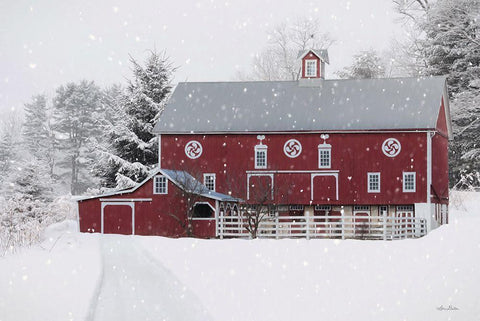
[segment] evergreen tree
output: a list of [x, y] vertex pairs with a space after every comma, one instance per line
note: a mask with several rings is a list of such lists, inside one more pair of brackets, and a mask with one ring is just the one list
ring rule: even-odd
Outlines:
[[453, 98], [458, 93], [470, 90], [470, 83], [480, 78], [480, 34], [479, 36], [480, 21], [478, 18], [480, 14], [480, 0], [440, 0], [434, 4], [428, 12], [427, 17], [423, 27], [426, 33], [426, 37], [422, 44], [422, 48], [425, 58], [425, 68], [424, 73], [427, 75], [448, 75], [449, 91]]
[[94, 160], [88, 145], [88, 139], [94, 137], [102, 135], [102, 113], [100, 101], [100, 89], [92, 82], [82, 81], [79, 83], [69, 83], [58, 88], [54, 100], [54, 128], [57, 133], [57, 142], [59, 149], [62, 154], [59, 160], [59, 164], [65, 171], [62, 176], [67, 177], [70, 182], [71, 194], [78, 194], [84, 191], [89, 186], [93, 185], [90, 165]]
[[338, 72], [337, 75], [342, 78], [360, 79], [373, 78], [380, 78], [385, 76], [385, 64], [379, 56], [376, 51], [372, 50], [367, 51], [362, 51], [358, 54], [354, 55], [353, 58], [354, 62], [349, 66], [345, 67], [342, 71]]
[[0, 180], [4, 180], [3, 179], [5, 175], [8, 171], [11, 166], [11, 162], [13, 147], [13, 142], [11, 134], [9, 132], [5, 132], [0, 139]]
[[54, 164], [54, 139], [52, 131], [51, 132], [49, 117], [47, 107], [47, 99], [45, 95], [38, 95], [33, 97], [31, 102], [24, 105], [25, 117], [25, 121], [23, 127], [24, 142], [27, 149], [34, 157], [45, 162], [49, 169], [51, 174], [53, 174]]
[[125, 121], [127, 117], [122, 104], [125, 98], [125, 94], [123, 88], [119, 85], [114, 85], [103, 90], [101, 102], [103, 106], [104, 116], [103, 130], [104, 134], [96, 139], [91, 139], [91, 148], [97, 160], [93, 168], [95, 176], [100, 177], [100, 185], [101, 191], [117, 187], [117, 174], [120, 168], [125, 162], [122, 158], [116, 155], [115, 140], [119, 138], [124, 134], [129, 133], [126, 129]]
[[122, 119], [111, 129], [111, 140], [115, 153], [109, 158], [118, 168], [116, 175], [116, 184], [121, 187], [129, 186], [146, 178], [150, 169], [158, 163], [158, 141], [157, 136], [153, 134], [153, 128], [171, 90], [170, 82], [171, 76], [174, 70], [166, 57], [152, 50], [143, 67], [135, 59], [131, 59], [133, 66], [133, 78], [129, 83], [122, 104]]
[[53, 197], [53, 190], [54, 182], [44, 161], [35, 158], [31, 160], [19, 162], [16, 167], [11, 169], [7, 178], [7, 184], [5, 184], [5, 194], [11, 196], [17, 195], [15, 196], [18, 198], [43, 201], [51, 201]]
[[450, 184], [459, 187], [466, 187], [463, 183], [465, 177], [477, 177], [480, 167], [480, 159], [478, 152], [478, 135], [479, 131], [478, 122], [480, 118], [480, 107], [478, 97], [480, 77], [480, 18], [480, 0], [440, 0], [436, 2], [395, 0], [399, 12], [410, 21], [420, 35], [404, 47], [410, 56], [416, 60], [415, 66], [420, 75], [446, 75], [450, 97], [454, 139], [450, 147], [449, 163], [450, 167]]
[[478, 139], [479, 129], [478, 122], [480, 118], [480, 102], [478, 98], [479, 92], [478, 84], [480, 80], [480, 22], [478, 18], [480, 14], [480, 0], [440, 0], [432, 6], [428, 12], [424, 27], [426, 38], [423, 43], [426, 64], [425, 75], [448, 75], [447, 80], [451, 100], [452, 112], [452, 120], [454, 127], [454, 143], [450, 145], [450, 179], [453, 184], [460, 181], [462, 177], [480, 169], [480, 157], [478, 157]]

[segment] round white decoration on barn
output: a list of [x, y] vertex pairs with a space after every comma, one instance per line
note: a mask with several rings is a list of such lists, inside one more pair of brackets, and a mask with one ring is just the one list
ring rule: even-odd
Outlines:
[[302, 146], [300, 142], [298, 140], [294, 139], [291, 139], [287, 141], [284, 146], [284, 154], [290, 158], [295, 158], [299, 156], [301, 154], [302, 150]]
[[398, 155], [400, 153], [401, 149], [401, 145], [399, 141], [397, 139], [393, 138], [388, 138], [383, 142], [382, 146], [382, 150], [385, 155], [389, 157], [394, 157]]
[[199, 141], [192, 140], [187, 143], [185, 147], [185, 155], [191, 159], [195, 159], [201, 156], [203, 150], [202, 146]]

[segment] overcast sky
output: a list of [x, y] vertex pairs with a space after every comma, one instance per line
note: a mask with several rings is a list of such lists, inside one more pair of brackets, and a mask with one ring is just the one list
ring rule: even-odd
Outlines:
[[0, 0], [0, 112], [19, 108], [35, 94], [42, 93], [52, 94], [56, 87], [69, 81], [77, 81], [83, 79], [93, 80], [99, 84], [123, 83], [131, 76], [129, 54], [142, 62], [150, 49], [165, 50], [174, 64], [180, 67], [176, 73], [174, 81], [224, 81], [233, 80], [237, 70], [249, 70], [252, 55], [261, 51], [267, 43], [267, 31], [277, 24], [294, 20], [300, 17], [318, 18], [326, 32], [330, 32], [336, 41], [329, 51], [331, 65], [327, 67], [327, 77], [334, 77], [333, 72], [350, 63], [352, 54], [371, 48], [381, 50], [387, 48], [392, 38], [402, 35], [390, 0], [319, 0], [315, 1], [293, 0], [185, 1], [148, 0], [144, 1], [110, 0], [83, 0], [79, 1], [53, 0], [24, 1], [20, 0]]

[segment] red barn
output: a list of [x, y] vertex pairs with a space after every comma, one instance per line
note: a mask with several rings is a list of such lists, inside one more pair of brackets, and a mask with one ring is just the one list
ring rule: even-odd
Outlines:
[[[171, 177], [163, 168], [177, 169], [195, 176], [212, 192], [220, 193], [215, 206], [212, 198], [204, 200], [213, 206], [211, 221], [217, 225], [202, 237], [249, 236], [252, 207], [258, 212], [267, 209], [268, 213], [260, 215], [259, 235], [271, 236], [342, 237], [390, 238], [419, 236], [448, 221], [448, 142], [452, 135], [445, 77], [377, 79], [324, 80], [324, 72], [328, 57], [326, 50], [311, 50], [301, 53], [301, 79], [294, 81], [179, 83], [154, 130], [159, 136], [159, 170], [171, 182]], [[80, 224], [83, 232], [93, 228], [91, 222], [96, 221], [98, 231], [100, 224], [100, 201], [103, 197], [80, 202]], [[142, 221], [141, 234], [180, 235], [172, 221], [163, 216], [147, 224]], [[171, 197], [168, 201], [158, 200], [148, 211], [161, 208], [182, 212], [182, 198]], [[153, 200], [151, 182], [123, 194]], [[227, 205], [241, 201], [241, 210], [227, 211]], [[87, 209], [83, 202], [98, 203]], [[86, 216], [92, 217], [87, 224], [81, 223]], [[134, 205], [147, 208], [143, 200]], [[157, 215], [149, 213], [145, 217]]]

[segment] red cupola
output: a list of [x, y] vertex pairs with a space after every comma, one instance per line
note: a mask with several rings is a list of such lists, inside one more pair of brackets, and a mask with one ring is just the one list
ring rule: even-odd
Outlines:
[[328, 51], [325, 49], [310, 49], [310, 50], [299, 51], [298, 58], [302, 59], [301, 60], [301, 79], [325, 79], [325, 63], [329, 63], [328, 55]]

